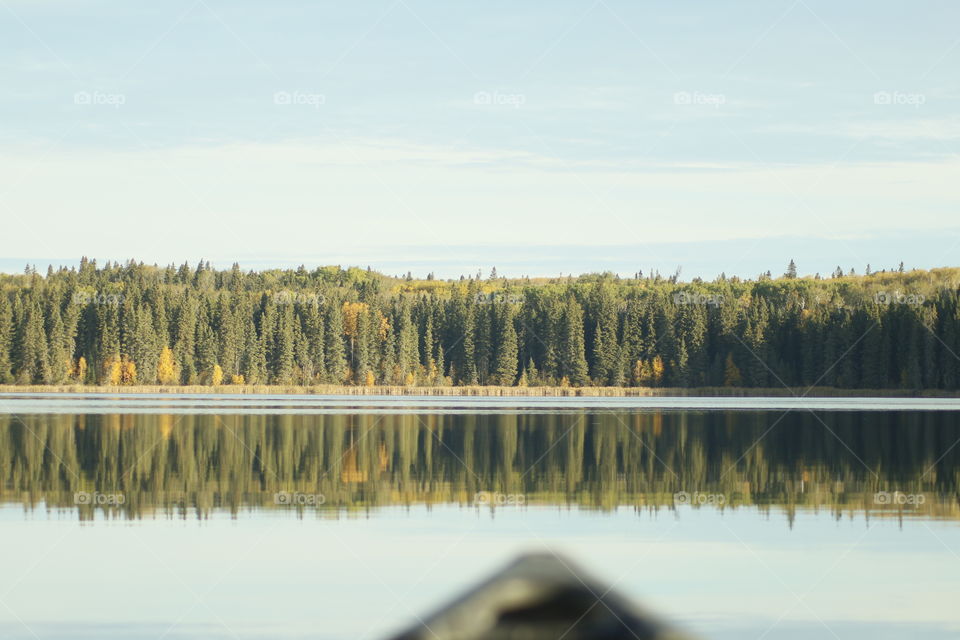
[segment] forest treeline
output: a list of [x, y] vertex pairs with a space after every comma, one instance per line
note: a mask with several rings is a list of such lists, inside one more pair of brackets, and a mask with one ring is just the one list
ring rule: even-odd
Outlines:
[[657, 275], [623, 278], [608, 273], [549, 279], [462, 278], [458, 280], [393, 278], [368, 270], [335, 267], [257, 272], [213, 269], [209, 263], [161, 267], [132, 262], [103, 264], [84, 259], [78, 267], [0, 276], [0, 383], [134, 385], [228, 384], [471, 385], [737, 387], [817, 386], [874, 389], [958, 389], [960, 373], [960, 269], [882, 272], [821, 278], [797, 277], [793, 265], [783, 277], [682, 282]]
[[[949, 412], [831, 412], [826, 414], [767, 412], [598, 412], [560, 413], [247, 415], [187, 414], [117, 414], [0, 415], [0, 502], [76, 508], [75, 492], [124, 495], [123, 512], [132, 515], [162, 509], [181, 514], [208, 514], [221, 507], [237, 513], [245, 506], [277, 508], [276, 491], [325, 496], [322, 505], [328, 508], [423, 504], [475, 504], [478, 491], [524, 496], [525, 503], [578, 505], [611, 509], [624, 505], [674, 508], [677, 491], [724, 494], [726, 506], [827, 508], [835, 514], [887, 510], [873, 495], [882, 491], [926, 495], [922, 511], [960, 520], [960, 447], [951, 447], [960, 436], [960, 425]], [[80, 506], [81, 517], [92, 517], [94, 509], [111, 507], [89, 503]]]

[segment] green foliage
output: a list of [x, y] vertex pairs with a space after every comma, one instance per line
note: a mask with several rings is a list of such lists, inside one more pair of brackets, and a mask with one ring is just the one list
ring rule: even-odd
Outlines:
[[799, 277], [791, 267], [783, 277], [751, 281], [722, 277], [710, 283], [653, 277], [624, 279], [611, 274], [540, 280], [470, 279], [457, 281], [392, 279], [369, 270], [332, 268], [258, 271], [215, 270], [207, 263], [162, 268], [135, 263], [103, 265], [84, 259], [79, 268], [0, 276], [0, 383], [40, 384], [105, 383], [116, 377], [116, 363], [124, 363], [142, 385], [159, 383], [159, 370], [180, 384], [207, 383], [218, 366], [224, 383], [307, 385], [327, 383], [422, 385], [533, 385], [802, 387], [956, 389], [960, 383], [960, 270], [886, 271], [827, 279]]

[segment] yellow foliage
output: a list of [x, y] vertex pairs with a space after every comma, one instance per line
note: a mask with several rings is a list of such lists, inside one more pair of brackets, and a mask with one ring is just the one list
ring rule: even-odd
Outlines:
[[372, 387], [375, 383], [375, 377], [372, 371], [368, 370], [366, 373], [365, 386]]
[[406, 386], [410, 386], [414, 385], [415, 381], [415, 376], [413, 372], [408, 372], [405, 378], [405, 382], [404, 382]]
[[120, 384], [122, 373], [121, 363], [119, 358], [111, 357], [104, 362], [104, 380], [107, 385], [115, 386]]
[[85, 381], [88, 367], [85, 357], [82, 356], [78, 359], [75, 371], [76, 378], [79, 382], [83, 383]]
[[245, 378], [242, 374], [238, 375], [235, 374], [231, 376], [231, 385], [245, 385]]
[[365, 303], [355, 302], [344, 302], [342, 307], [343, 313], [344, 334], [351, 338], [357, 338], [358, 321], [359, 315], [367, 310], [369, 306]]
[[212, 369], [211, 376], [211, 384], [215, 386], [221, 385], [223, 381], [224, 373], [222, 369], [219, 364], [214, 364]]
[[386, 340], [387, 334], [390, 324], [387, 318], [383, 314], [378, 311], [379, 323], [378, 330], [378, 334], [381, 340]]
[[565, 388], [570, 387], [570, 382], [568, 377], [564, 376], [561, 380], [559, 386]]
[[652, 381], [655, 386], [659, 386], [662, 381], [665, 367], [662, 359], [660, 356], [656, 356], [651, 363], [651, 373]]
[[177, 383], [177, 378], [176, 365], [174, 361], [172, 350], [168, 347], [164, 347], [161, 352], [157, 369], [157, 379], [162, 384], [170, 385]]
[[124, 385], [132, 385], [136, 383], [137, 373], [135, 362], [125, 356], [120, 363], [120, 383]]

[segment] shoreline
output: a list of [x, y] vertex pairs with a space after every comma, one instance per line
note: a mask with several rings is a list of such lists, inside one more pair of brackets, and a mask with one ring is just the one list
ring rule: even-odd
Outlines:
[[753, 398], [960, 398], [960, 390], [922, 389], [847, 389], [827, 387], [795, 388], [700, 387], [696, 388], [670, 387], [520, 387], [480, 386], [427, 387], [411, 386], [352, 386], [330, 385], [297, 386], [293, 385], [143, 385], [121, 386], [89, 385], [0, 385], [0, 394], [66, 394], [219, 395], [224, 396], [259, 395], [387, 396], [472, 397], [673, 397], [710, 398], [714, 397]]

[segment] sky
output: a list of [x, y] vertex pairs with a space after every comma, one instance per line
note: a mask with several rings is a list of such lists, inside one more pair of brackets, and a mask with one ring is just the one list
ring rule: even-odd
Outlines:
[[365, 2], [170, 0], [160, 3], [48, 0], [0, 0], [0, 218], [3, 222], [0, 270], [21, 271], [25, 263], [76, 264], [80, 257], [165, 263], [208, 261], [252, 267], [341, 264], [449, 278], [492, 268], [507, 276], [680, 270], [683, 278], [782, 272], [793, 257], [801, 274], [853, 269], [960, 265], [960, 190], [960, 4], [950, 0], [921, 2], [784, 0], [758, 2], [496, 1], [373, 0]]

